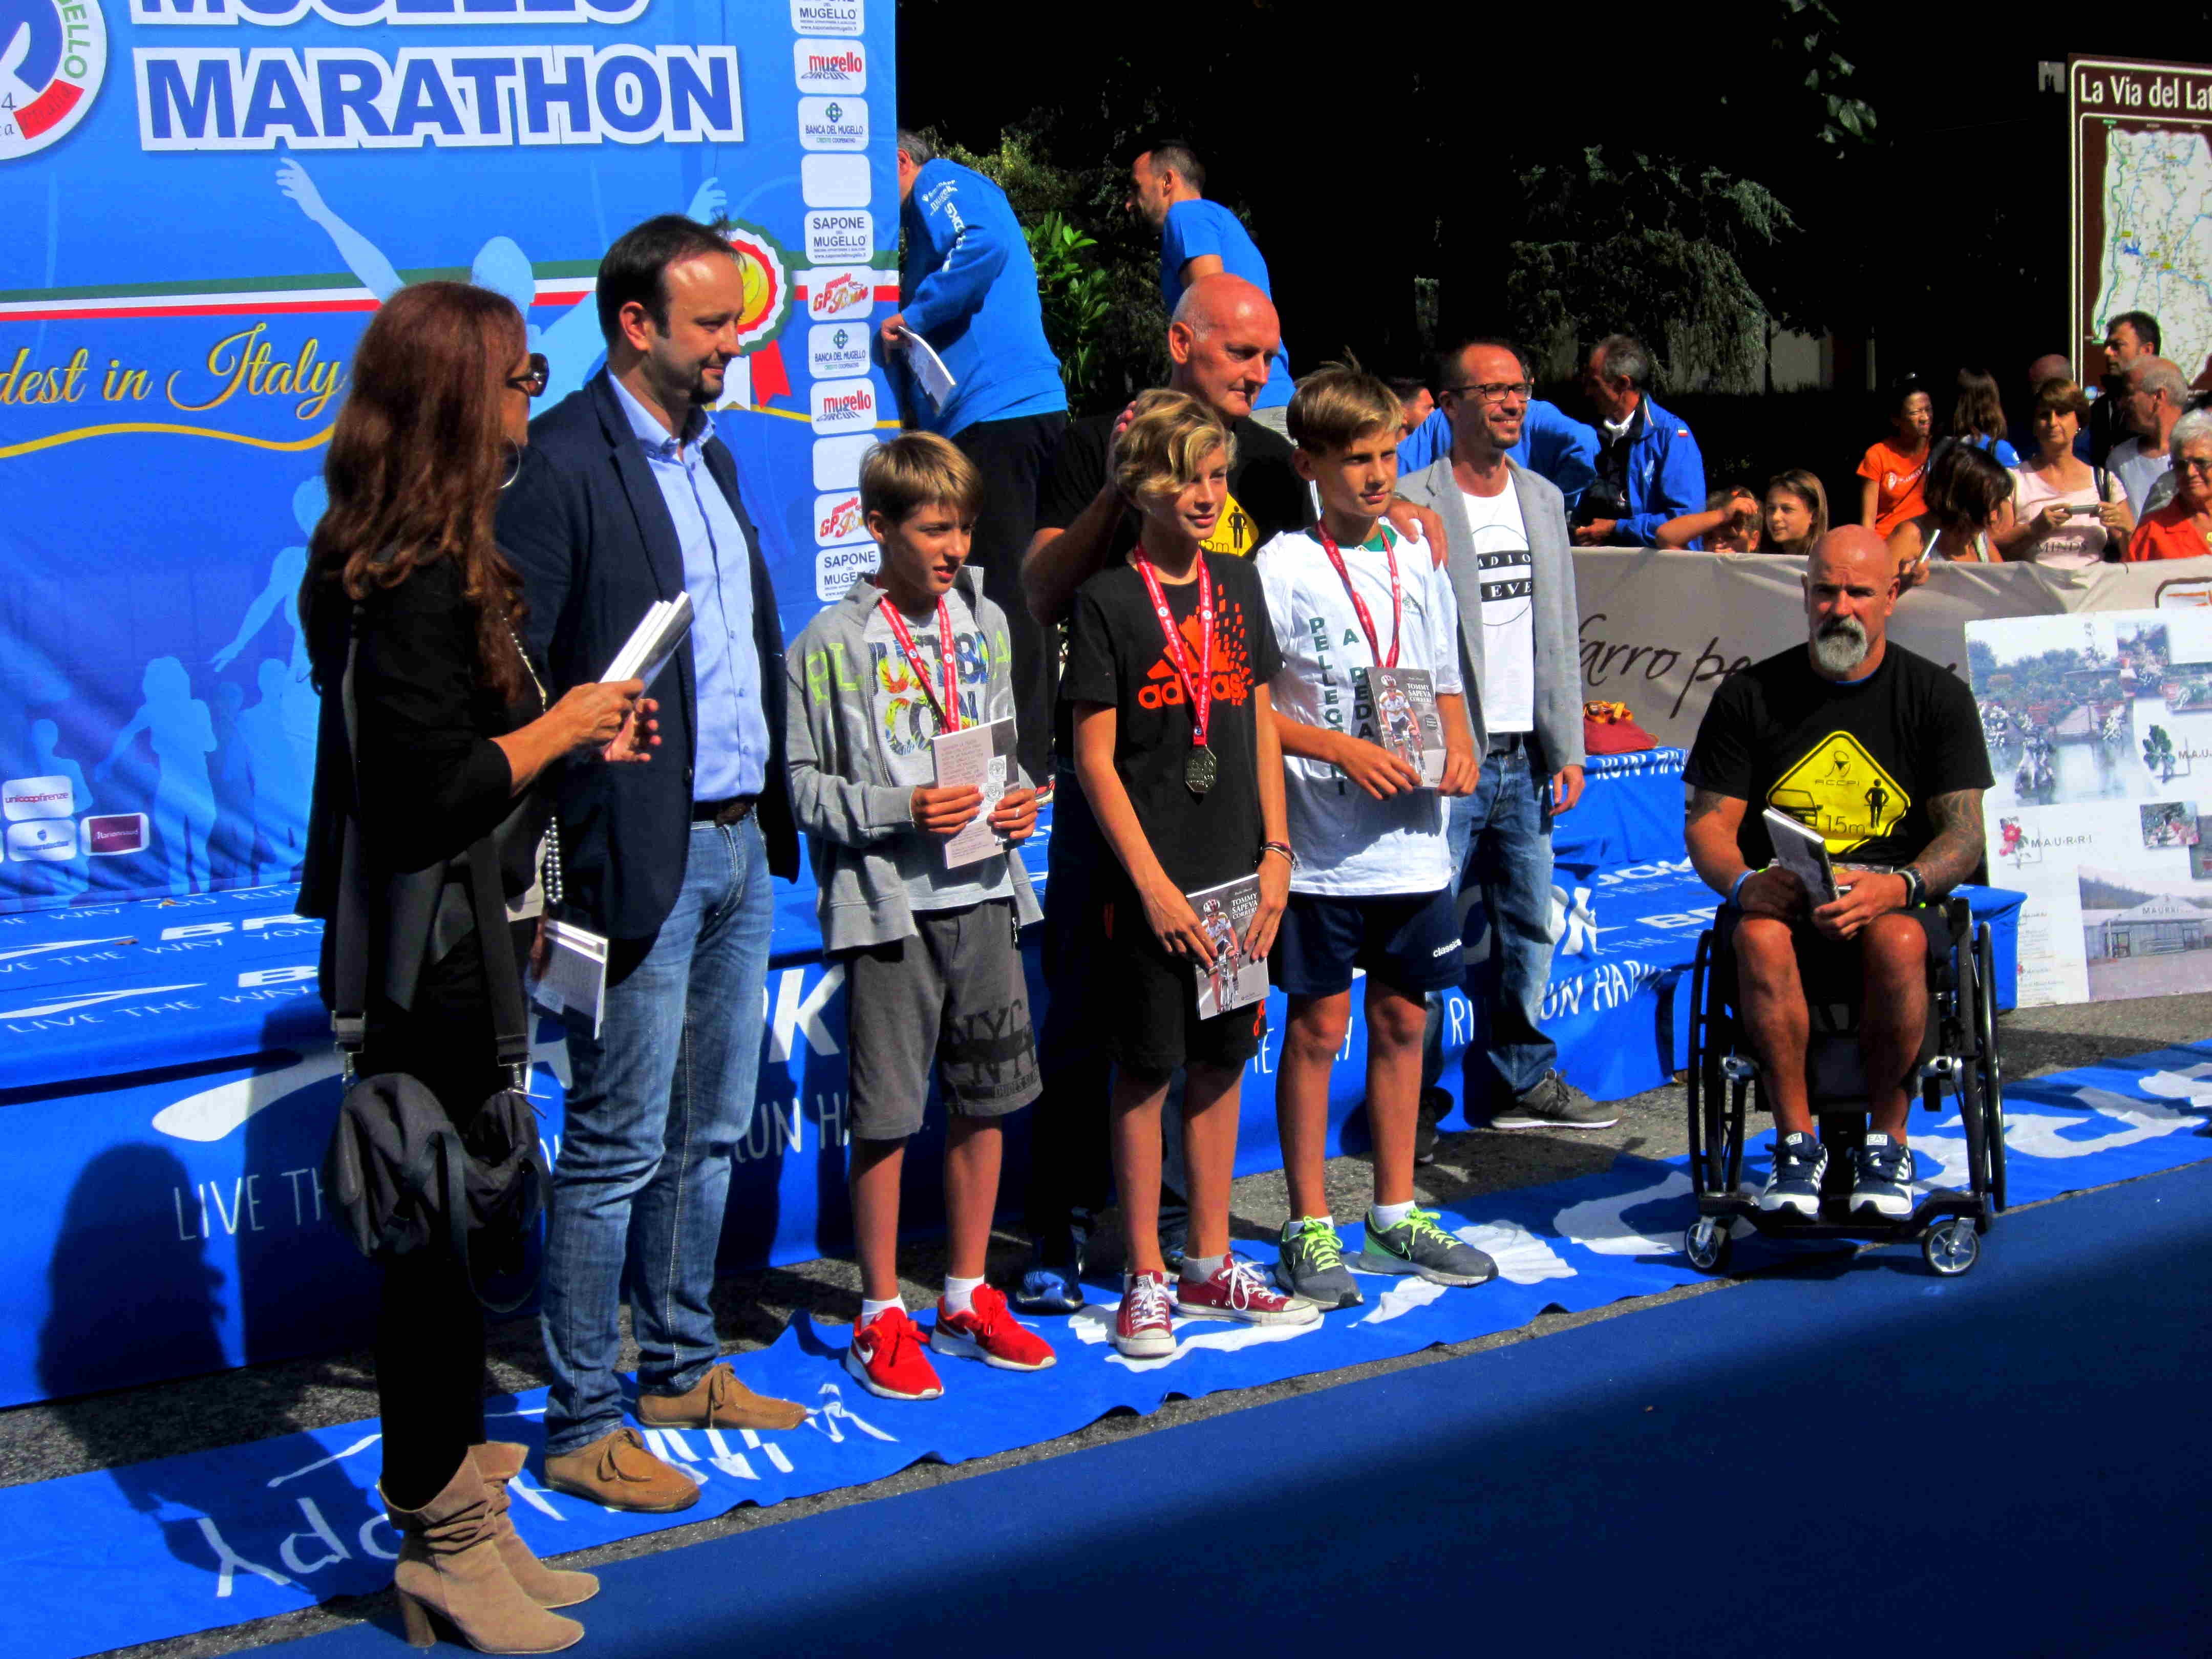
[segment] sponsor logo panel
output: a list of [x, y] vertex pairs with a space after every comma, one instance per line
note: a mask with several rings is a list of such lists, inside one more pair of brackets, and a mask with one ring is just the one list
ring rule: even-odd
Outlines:
[[852, 489], [817, 495], [814, 511], [815, 538], [818, 546], [828, 547], [869, 539], [857, 493]]
[[20, 861], [54, 861], [71, 860], [77, 855], [76, 825], [69, 818], [35, 818], [10, 823], [6, 832], [7, 855]]
[[813, 446], [811, 459], [814, 488], [820, 492], [852, 490], [857, 488], [859, 470], [865, 454], [879, 441], [872, 431], [817, 440]]
[[880, 553], [876, 543], [869, 542], [820, 550], [817, 555], [816, 578], [817, 599], [826, 604], [842, 599], [852, 586], [872, 575], [879, 566]]
[[819, 380], [865, 375], [869, 368], [871, 331], [864, 322], [822, 324], [810, 327], [808, 337], [808, 359], [811, 377]]
[[790, 0], [791, 25], [794, 31], [803, 35], [857, 37], [865, 32], [865, 0]]
[[794, 42], [794, 70], [797, 87], [800, 92], [815, 94], [862, 93], [867, 89], [866, 50], [860, 41], [849, 40], [802, 38]]
[[867, 268], [812, 269], [805, 273], [809, 319], [817, 322], [864, 317], [872, 306], [874, 273]]
[[863, 209], [810, 209], [805, 215], [806, 255], [811, 265], [861, 265], [873, 256], [874, 247], [872, 215]]
[[852, 380], [816, 382], [811, 388], [811, 422], [816, 432], [827, 434], [872, 428], [877, 416], [878, 403], [874, 385], [866, 378]]
[[75, 811], [74, 787], [70, 779], [64, 775], [46, 775], [7, 780], [0, 787], [0, 810], [8, 822], [72, 817]]
[[817, 208], [865, 207], [872, 198], [868, 158], [864, 155], [808, 155], [801, 159], [802, 196], [805, 205]]
[[149, 840], [147, 815], [142, 812], [91, 816], [84, 818], [82, 827], [83, 850], [91, 856], [111, 856], [139, 853], [146, 850]]
[[799, 100], [799, 136], [803, 149], [812, 151], [865, 149], [869, 139], [869, 117], [866, 100], [857, 96], [806, 96]]

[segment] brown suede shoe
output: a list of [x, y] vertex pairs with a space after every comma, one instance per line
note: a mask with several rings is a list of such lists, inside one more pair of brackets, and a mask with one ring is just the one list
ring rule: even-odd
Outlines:
[[758, 1395], [738, 1378], [732, 1366], [726, 1363], [714, 1365], [690, 1390], [681, 1395], [654, 1395], [640, 1393], [635, 1414], [643, 1424], [654, 1428], [731, 1429], [785, 1431], [794, 1429], [806, 1421], [806, 1410], [798, 1404]]
[[637, 1430], [625, 1426], [574, 1452], [545, 1458], [545, 1485], [551, 1489], [594, 1501], [612, 1510], [651, 1513], [672, 1512], [687, 1509], [698, 1502], [701, 1489], [690, 1477], [649, 1452]]

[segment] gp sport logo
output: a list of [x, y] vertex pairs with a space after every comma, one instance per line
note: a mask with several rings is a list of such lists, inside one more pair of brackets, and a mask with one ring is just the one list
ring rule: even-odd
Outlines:
[[89, 109], [101, 84], [107, 62], [107, 33], [97, 0], [0, 0], [0, 162], [18, 159], [45, 149], [70, 132]]

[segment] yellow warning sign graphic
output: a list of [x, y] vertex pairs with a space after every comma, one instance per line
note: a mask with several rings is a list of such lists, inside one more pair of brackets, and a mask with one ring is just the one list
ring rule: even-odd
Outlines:
[[1232, 495], [1226, 495], [1214, 528], [1201, 544], [1206, 552], [1232, 556], [1248, 556], [1257, 550], [1258, 525]]
[[1770, 792], [1767, 805], [1799, 820], [1822, 835], [1831, 856], [1844, 855], [1868, 842], [1888, 836], [1911, 806], [1911, 798], [1850, 733], [1839, 731], [1826, 736], [1779, 779]]

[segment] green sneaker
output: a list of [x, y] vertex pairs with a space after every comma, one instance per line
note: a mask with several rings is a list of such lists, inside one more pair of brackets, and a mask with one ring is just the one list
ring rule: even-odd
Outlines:
[[1280, 1257], [1273, 1273], [1277, 1283], [1286, 1292], [1309, 1300], [1325, 1310], [1361, 1305], [1364, 1297], [1344, 1263], [1341, 1242], [1333, 1225], [1318, 1220], [1294, 1218], [1284, 1227], [1280, 1241]]
[[1384, 1230], [1375, 1225], [1371, 1211], [1368, 1218], [1364, 1247], [1352, 1264], [1361, 1272], [1384, 1274], [1414, 1274], [1431, 1283], [1449, 1286], [1475, 1286], [1497, 1276], [1496, 1264], [1487, 1255], [1444, 1231], [1438, 1224], [1438, 1214], [1417, 1208], [1395, 1226]]

